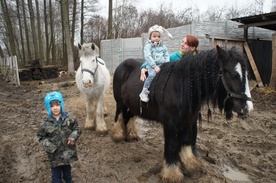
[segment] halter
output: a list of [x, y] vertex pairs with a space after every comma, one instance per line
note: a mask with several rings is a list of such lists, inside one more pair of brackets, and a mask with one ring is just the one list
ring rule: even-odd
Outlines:
[[89, 73], [94, 77], [98, 68], [98, 63], [102, 64], [103, 65], [105, 64], [101, 62], [97, 59], [97, 56], [96, 58], [96, 69], [95, 67], [94, 71], [84, 68], [83, 69], [81, 65], [81, 72], [83, 73], [85, 71]]
[[[225, 104], [228, 99], [233, 98], [241, 99], [244, 98], [244, 95], [235, 93], [231, 91], [230, 90], [225, 80], [224, 74], [223, 71], [220, 70], [219, 72], [219, 76], [218, 74], [219, 78], [217, 79], [221, 78], [222, 82], [227, 93], [227, 94], [223, 102], [223, 108], [225, 108]], [[252, 101], [252, 99], [246, 96], [246, 98], [244, 99], [251, 101]]]

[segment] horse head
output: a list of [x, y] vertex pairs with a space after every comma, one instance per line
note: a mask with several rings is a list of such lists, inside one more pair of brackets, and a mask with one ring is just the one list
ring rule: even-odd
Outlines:
[[80, 64], [79, 68], [81, 72], [82, 76], [82, 83], [85, 88], [87, 88], [92, 87], [94, 83], [94, 79], [97, 73], [98, 66], [99, 62], [98, 60], [99, 54], [99, 50], [98, 46], [93, 43], [85, 43], [82, 45], [78, 44], [79, 50]]
[[237, 52], [235, 47], [234, 47], [228, 51], [226, 51], [217, 46], [216, 51], [217, 49], [217, 59], [219, 67], [217, 86], [216, 92], [218, 105], [220, 110], [224, 110], [227, 119], [231, 119], [233, 115], [233, 111], [239, 114], [239, 116], [246, 116], [249, 112], [253, 110], [253, 105], [250, 92], [246, 68], [246, 61], [243, 55]]

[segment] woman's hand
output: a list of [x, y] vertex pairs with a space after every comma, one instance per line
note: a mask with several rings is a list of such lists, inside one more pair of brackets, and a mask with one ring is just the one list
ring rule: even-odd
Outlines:
[[141, 71], [140, 79], [141, 81], [145, 81], [146, 79], [146, 75], [147, 69], [146, 68], [142, 68]]

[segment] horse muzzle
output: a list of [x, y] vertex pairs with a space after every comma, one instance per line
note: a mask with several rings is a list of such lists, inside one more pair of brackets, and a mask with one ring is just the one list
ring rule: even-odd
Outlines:
[[85, 82], [84, 80], [82, 83], [84, 88], [91, 88], [93, 85], [90, 79], [89, 81]]
[[252, 99], [248, 100], [247, 99], [245, 107], [238, 111], [235, 111], [235, 108], [234, 110], [238, 115], [238, 117], [240, 117], [244, 119], [248, 117], [251, 111], [253, 111], [253, 104], [251, 100]]

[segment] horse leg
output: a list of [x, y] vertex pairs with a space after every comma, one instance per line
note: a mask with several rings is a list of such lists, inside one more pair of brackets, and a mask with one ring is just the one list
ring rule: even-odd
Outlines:
[[181, 148], [179, 153], [180, 161], [182, 162], [185, 169], [188, 173], [192, 173], [196, 171], [199, 171], [202, 166], [201, 162], [195, 157], [192, 151], [191, 144], [192, 144], [193, 130], [192, 128], [194, 124], [193, 123], [196, 123], [198, 114], [198, 112], [194, 112], [191, 116], [192, 116], [190, 120], [186, 120], [190, 122], [191, 120], [192, 124], [186, 123], [181, 123], [184, 125], [179, 127], [179, 136], [180, 148]]
[[101, 134], [105, 134], [109, 131], [107, 129], [106, 122], [104, 120], [104, 98], [102, 97], [100, 97], [97, 103], [96, 110], [96, 131]]
[[135, 121], [136, 123], [137, 116], [134, 116], [134, 118], [133, 116], [127, 124], [127, 138], [126, 136], [127, 141], [135, 141], [139, 140], [139, 135], [138, 137]]
[[123, 115], [124, 114], [120, 113], [117, 118], [117, 121], [115, 121], [114, 126], [113, 125], [111, 136], [114, 141], [120, 141], [124, 140], [126, 135], [125, 131], [126, 131], [124, 122]]
[[179, 155], [178, 157], [179, 148], [177, 135], [178, 133], [176, 123], [170, 120], [168, 120], [163, 123], [163, 128], [165, 140], [165, 144], [164, 153], [165, 159], [163, 164], [163, 168], [161, 172], [161, 176], [163, 181], [166, 182], [181, 182], [184, 180], [184, 176], [181, 170], [181, 164], [179, 161]]
[[87, 114], [85, 122], [85, 129], [95, 129], [96, 124], [95, 123], [95, 117], [94, 119], [95, 115], [94, 116], [95, 112], [95, 107], [93, 101], [94, 100], [88, 99], [84, 100], [86, 101], [86, 110]]
[[104, 105], [104, 116], [108, 116], [108, 112], [105, 102]]
[[198, 160], [197, 159], [194, 155], [191, 148], [191, 145], [185, 145], [183, 146], [182, 146], [179, 154], [181, 162], [182, 162], [185, 168], [185, 169], [188, 173], [192, 173], [200, 170], [202, 166], [202, 163]]

